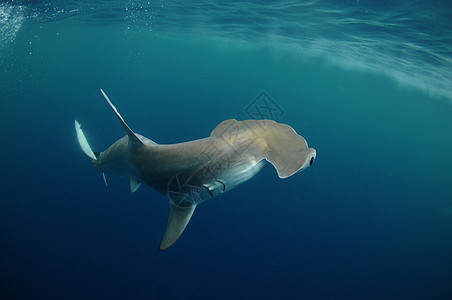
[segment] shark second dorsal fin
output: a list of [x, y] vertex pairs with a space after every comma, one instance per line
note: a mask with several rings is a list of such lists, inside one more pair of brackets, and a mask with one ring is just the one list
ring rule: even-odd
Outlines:
[[136, 192], [139, 188], [141, 185], [141, 181], [131, 177], [130, 180], [130, 188], [132, 193]]
[[109, 99], [105, 92], [101, 89], [100, 90], [109, 105], [121, 123], [127, 134], [131, 143], [135, 146], [139, 146], [143, 145], [143, 143], [138, 137], [131, 129], [126, 123], [116, 108]]
[[159, 250], [164, 250], [168, 248], [175, 243], [180, 236], [183, 232], [190, 220], [197, 205], [184, 206], [180, 206], [176, 204], [171, 200], [169, 202], [169, 207], [170, 209], [168, 223], [162, 240], [160, 245]]

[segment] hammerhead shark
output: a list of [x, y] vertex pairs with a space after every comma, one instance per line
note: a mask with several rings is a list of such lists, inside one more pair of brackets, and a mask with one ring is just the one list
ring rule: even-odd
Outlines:
[[211, 199], [228, 191], [251, 178], [260, 171], [267, 160], [275, 167], [279, 178], [286, 178], [306, 169], [313, 164], [316, 156], [315, 149], [309, 148], [305, 139], [296, 133], [294, 129], [287, 125], [278, 123], [272, 120], [243, 120], [229, 119], [222, 122], [211, 132], [210, 136], [202, 139], [174, 144], [159, 144], [133, 131], [126, 122], [101, 88], [103, 96], [127, 133], [103, 152], [93, 152], [79, 124], [75, 119], [75, 128], [79, 144], [84, 153], [102, 174], [106, 185], [105, 172], [108, 172], [130, 177], [130, 192], [135, 192], [143, 182], [169, 198], [169, 219], [159, 249], [164, 250], [174, 244], [184, 231], [196, 208], [201, 202]]

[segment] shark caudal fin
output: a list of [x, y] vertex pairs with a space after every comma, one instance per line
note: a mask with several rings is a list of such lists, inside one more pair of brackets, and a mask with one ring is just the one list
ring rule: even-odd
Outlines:
[[80, 124], [79, 124], [77, 120], [75, 120], [75, 128], [77, 136], [78, 141], [80, 146], [84, 153], [89, 159], [93, 161], [97, 160], [97, 158], [91, 148], [85, 136]]
[[100, 90], [108, 104], [115, 114], [121, 123], [127, 134], [131, 143], [135, 146], [139, 146], [143, 145], [143, 143], [139, 138], [131, 129], [126, 123], [116, 108], [112, 103], [106, 94], [101, 88]]
[[[77, 136], [78, 141], [81, 148], [85, 155], [94, 163], [97, 159], [98, 155], [95, 154], [92, 150], [85, 136], [80, 124], [79, 124], [77, 120], [75, 120], [74, 125], [75, 123], [75, 128]], [[104, 173], [102, 173], [103, 179], [106, 186], [108, 186]]]

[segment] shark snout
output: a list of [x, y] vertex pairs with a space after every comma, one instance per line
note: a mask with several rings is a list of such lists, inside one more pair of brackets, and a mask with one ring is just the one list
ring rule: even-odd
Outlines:
[[314, 163], [316, 156], [316, 150], [311, 148], [310, 149], [310, 153], [307, 157], [301, 168], [300, 168], [298, 172], [300, 172], [308, 168]]
[[309, 159], [309, 166], [310, 166], [314, 163], [316, 156], [316, 150], [314, 149], [312, 149], [312, 152]]

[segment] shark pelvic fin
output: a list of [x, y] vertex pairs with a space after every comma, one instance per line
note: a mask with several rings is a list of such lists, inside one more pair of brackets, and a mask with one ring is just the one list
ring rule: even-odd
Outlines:
[[97, 159], [88, 142], [81, 128], [81, 125], [77, 122], [79, 121], [75, 120], [75, 128], [77, 136], [78, 141], [81, 148], [85, 155], [93, 161], [97, 160]]
[[136, 192], [139, 188], [141, 185], [141, 181], [135, 179], [131, 177], [130, 180], [130, 188], [132, 193]]
[[175, 243], [180, 236], [183, 232], [190, 220], [197, 205], [184, 206], [180, 206], [176, 204], [171, 200], [169, 202], [170, 209], [168, 223], [162, 240], [160, 245], [159, 250], [164, 250], [168, 248]]
[[101, 88], [100, 90], [109, 105], [121, 123], [127, 134], [131, 143], [135, 146], [139, 146], [143, 145], [143, 143], [138, 137], [131, 129], [126, 123], [116, 108], [112, 103], [106, 94]]
[[102, 176], [105, 184], [108, 188], [108, 186], [106, 178], [105, 173], [102, 172]]

